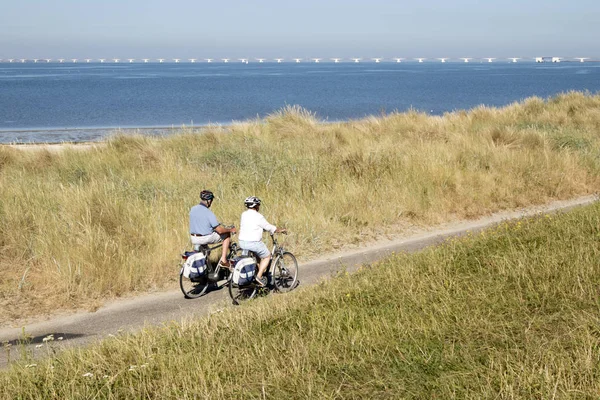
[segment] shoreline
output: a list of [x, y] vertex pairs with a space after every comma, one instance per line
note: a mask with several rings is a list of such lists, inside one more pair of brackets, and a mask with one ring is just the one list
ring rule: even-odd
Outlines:
[[182, 124], [181, 126], [171, 125], [132, 126], [103, 126], [81, 127], [64, 128], [52, 127], [44, 128], [40, 127], [20, 128], [0, 128], [0, 134], [5, 133], [25, 133], [48, 132], [93, 131], [108, 131], [153, 130], [173, 130], [185, 128], [193, 129], [216, 125], [217, 126], [226, 125], [229, 123], [223, 122], [209, 122], [209, 123], [197, 125], [190, 125], [190, 126]]
[[18, 134], [38, 134], [42, 136], [46, 136], [56, 134], [76, 136], [79, 134], [87, 134], [93, 138], [93, 140], [79, 140], [75, 139], [27, 141], [16, 141], [0, 142], [0, 146], [8, 145], [10, 146], [33, 145], [49, 145], [62, 144], [99, 143], [104, 142], [112, 136], [119, 133], [126, 134], [139, 134], [156, 137], [169, 135], [182, 130], [201, 130], [213, 126], [228, 126], [225, 124], [205, 124], [207, 125], [181, 126], [167, 126], [137, 127], [126, 127], [72, 128], [29, 129], [19, 130], [0, 130], [0, 135], [5, 134], [17, 135]]
[[67, 149], [78, 150], [87, 150], [92, 149], [97, 147], [101, 147], [106, 144], [102, 142], [64, 142], [62, 143], [33, 143], [11, 144], [0, 144], [0, 147], [4, 146], [24, 151], [39, 151], [46, 150], [52, 152], [58, 152], [63, 151]]
[[[258, 122], [262, 124], [267, 123], [266, 119], [271, 115], [273, 115], [285, 109], [285, 108], [274, 111], [270, 114], [263, 117], [243, 120], [234, 120], [227, 122], [212, 122], [200, 125], [162, 126], [122, 127], [90, 128], [62, 128], [14, 130], [4, 130], [0, 129], [0, 135], [3, 133], [43, 133], [66, 132], [87, 132], [92, 131], [107, 132], [107, 134], [99, 137], [98, 140], [89, 140], [81, 141], [73, 140], [51, 141], [21, 142], [0, 142], [0, 147], [7, 146], [18, 148], [22, 146], [35, 146], [95, 144], [101, 144], [105, 143], [113, 136], [117, 134], [139, 134], [146, 136], [155, 138], [166, 137], [171, 135], [190, 131], [194, 133], [200, 133], [206, 129], [217, 128], [229, 128], [239, 125], [244, 125]], [[362, 122], [372, 118], [379, 118], [382, 116], [373, 114], [359, 118], [340, 120], [317, 119], [317, 124], [328, 125], [339, 123], [347, 123]], [[405, 114], [412, 110], [385, 113], [385, 117], [395, 114]], [[424, 113], [431, 117], [440, 117], [440, 115], [426, 113], [425, 111], [415, 110], [419, 113]], [[481, 105], [485, 107], [489, 106]]]

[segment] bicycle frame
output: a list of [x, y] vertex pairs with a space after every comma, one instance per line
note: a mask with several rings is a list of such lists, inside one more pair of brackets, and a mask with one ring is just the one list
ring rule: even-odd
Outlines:
[[[212, 251], [217, 250], [222, 248], [223, 243], [218, 243], [213, 246], [207, 245], [194, 245], [194, 251], [203, 252], [206, 258], [209, 275], [215, 272], [216, 268], [213, 262], [210, 262], [209, 258]], [[239, 249], [237, 243], [230, 243], [229, 250], [227, 257], [227, 260], [230, 261], [234, 258]], [[209, 278], [212, 282], [214, 280]], [[196, 251], [196, 246], [198, 248]]]
[[[268, 265], [266, 270], [267, 272], [270, 270], [271, 264], [274, 259], [277, 255], [282, 255], [285, 251], [284, 247], [279, 246], [277, 239], [276, 239], [274, 234], [270, 234], [273, 243], [271, 251], [271, 258]], [[256, 259], [257, 263], [260, 259], [257, 254], [252, 251], [248, 250], [242, 250], [243, 252], [247, 252], [249, 255], [251, 252]]]
[[269, 266], [270, 268], [271, 263], [277, 254], [278, 255], [282, 255], [285, 251], [284, 247], [279, 246], [277, 239], [275, 238], [275, 234], [270, 234], [273, 243], [272, 252], [271, 250], [272, 257], [270, 261]]
[[[294, 255], [285, 250], [283, 246], [280, 246], [274, 234], [271, 234], [272, 244], [271, 258], [266, 268], [263, 277], [268, 278], [268, 285], [264, 287], [253, 281], [242, 285], [236, 285], [232, 279], [229, 283], [229, 293], [235, 305], [239, 305], [241, 301], [249, 300], [255, 297], [257, 293], [274, 290], [282, 292], [286, 292], [291, 290], [297, 285], [298, 265]], [[243, 250], [242, 255], [251, 257], [258, 263], [260, 259], [255, 252], [248, 250]], [[284, 258], [290, 262], [291, 274], [283, 260]], [[257, 264], [255, 268], [260, 268]]]
[[[279, 246], [279, 244], [274, 234], [270, 234], [273, 243], [271, 251], [271, 258], [265, 270], [265, 274], [270, 274], [273, 261], [277, 256], [282, 256], [285, 251], [284, 247]], [[258, 265], [260, 259], [257, 254], [249, 250], [242, 250], [242, 255], [246, 251], [249, 256], [251, 253]]]

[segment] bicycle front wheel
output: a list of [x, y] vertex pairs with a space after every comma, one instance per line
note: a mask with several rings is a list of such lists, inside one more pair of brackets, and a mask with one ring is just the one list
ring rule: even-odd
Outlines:
[[188, 278], [184, 277], [182, 271], [179, 278], [180, 286], [182, 292], [186, 298], [191, 299], [197, 298], [203, 295], [206, 291], [209, 285], [207, 277], [200, 278], [198, 281], [193, 281]]
[[285, 251], [283, 254], [277, 256], [273, 262], [272, 277], [273, 284], [276, 290], [280, 292], [287, 292], [293, 289], [297, 286], [298, 278], [298, 264], [294, 254]]

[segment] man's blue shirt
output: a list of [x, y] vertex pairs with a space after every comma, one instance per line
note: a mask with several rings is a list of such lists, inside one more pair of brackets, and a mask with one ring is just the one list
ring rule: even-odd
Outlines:
[[190, 233], [198, 234], [203, 235], [210, 235], [219, 224], [219, 223], [214, 213], [208, 208], [202, 204], [199, 204], [191, 208], [190, 213]]

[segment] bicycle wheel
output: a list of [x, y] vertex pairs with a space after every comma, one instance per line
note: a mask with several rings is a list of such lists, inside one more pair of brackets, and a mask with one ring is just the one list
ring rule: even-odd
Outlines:
[[203, 295], [206, 291], [209, 285], [208, 277], [204, 277], [199, 280], [194, 282], [189, 279], [184, 277], [182, 271], [179, 278], [180, 286], [181, 290], [186, 298], [191, 299], [197, 298]]
[[273, 262], [273, 267], [271, 272], [273, 285], [278, 292], [288, 292], [296, 287], [298, 280], [298, 264], [294, 254], [285, 251], [282, 255], [278, 255]]
[[257, 288], [256, 284], [252, 283], [247, 285], [239, 286], [233, 282], [232, 276], [230, 276], [228, 284], [229, 293], [234, 305], [238, 305], [242, 302], [249, 300], [255, 297], [257, 293]]

